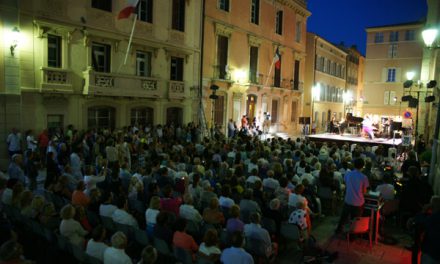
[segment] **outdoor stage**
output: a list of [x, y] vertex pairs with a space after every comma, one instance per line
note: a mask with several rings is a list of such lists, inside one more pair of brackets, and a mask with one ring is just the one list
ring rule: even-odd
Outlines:
[[309, 140], [315, 142], [335, 142], [339, 145], [345, 143], [355, 144], [357, 143], [361, 144], [376, 145], [384, 145], [387, 147], [395, 146], [399, 146], [402, 142], [402, 138], [389, 139], [391, 138], [376, 138], [372, 139], [366, 138], [356, 135], [346, 134], [342, 135], [329, 133], [322, 133], [324, 134], [305, 135]]

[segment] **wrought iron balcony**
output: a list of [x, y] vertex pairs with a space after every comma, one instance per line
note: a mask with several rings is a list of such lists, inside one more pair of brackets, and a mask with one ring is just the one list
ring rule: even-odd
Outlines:
[[154, 78], [138, 76], [116, 74], [112, 73], [97, 72], [89, 68], [87, 71], [83, 72], [85, 83], [83, 89], [83, 94], [90, 95], [116, 96], [129, 97], [152, 98], [159, 98], [164, 95], [158, 90], [158, 80]]

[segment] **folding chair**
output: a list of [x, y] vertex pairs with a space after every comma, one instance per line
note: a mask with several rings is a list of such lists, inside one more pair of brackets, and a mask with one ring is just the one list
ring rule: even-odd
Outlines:
[[174, 247], [174, 257], [183, 264], [193, 264], [192, 257], [191, 253], [186, 250], [182, 248], [176, 247]]

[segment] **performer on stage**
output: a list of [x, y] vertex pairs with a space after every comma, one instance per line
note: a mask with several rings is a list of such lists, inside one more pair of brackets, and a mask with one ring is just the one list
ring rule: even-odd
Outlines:
[[374, 139], [373, 124], [369, 117], [370, 116], [366, 116], [362, 122], [363, 132], [367, 134], [369, 134], [368, 135], [370, 139]]

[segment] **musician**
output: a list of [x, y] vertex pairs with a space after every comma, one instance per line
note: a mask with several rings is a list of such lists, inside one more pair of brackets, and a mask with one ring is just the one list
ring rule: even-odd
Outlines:
[[248, 127], [248, 120], [246, 115], [243, 115], [242, 120], [241, 118], [241, 123], [242, 129], [247, 129]]
[[333, 115], [329, 123], [329, 132], [332, 133], [336, 133], [336, 129], [338, 125], [337, 124], [335, 115], [334, 117]]
[[369, 117], [370, 116], [366, 116], [364, 120], [362, 122], [362, 126], [363, 132], [367, 134], [368, 135], [370, 139], [374, 139], [374, 129], [373, 124]]

